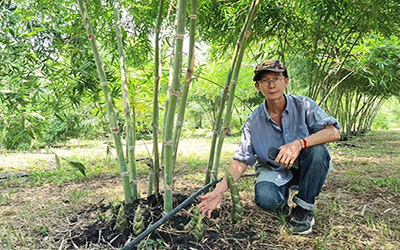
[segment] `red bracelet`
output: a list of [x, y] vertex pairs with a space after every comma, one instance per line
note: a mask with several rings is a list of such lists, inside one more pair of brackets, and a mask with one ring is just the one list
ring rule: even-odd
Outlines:
[[303, 137], [302, 140], [304, 144], [304, 148], [307, 152], [307, 149], [308, 151], [307, 142]]

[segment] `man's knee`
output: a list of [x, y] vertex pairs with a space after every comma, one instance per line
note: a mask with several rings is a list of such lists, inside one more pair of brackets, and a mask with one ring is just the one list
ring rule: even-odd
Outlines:
[[286, 203], [286, 199], [284, 194], [282, 192], [279, 187], [278, 188], [275, 184], [268, 182], [260, 182], [256, 184], [255, 191], [255, 201], [256, 205], [265, 210], [270, 211], [275, 211], [279, 209]]
[[306, 161], [310, 163], [312, 162], [315, 164], [319, 165], [323, 164], [322, 165], [326, 164], [327, 167], [329, 164], [330, 159], [330, 155], [328, 151], [324, 145], [316, 145], [316, 146], [309, 147], [307, 151], [306, 150], [303, 154], [301, 161]]

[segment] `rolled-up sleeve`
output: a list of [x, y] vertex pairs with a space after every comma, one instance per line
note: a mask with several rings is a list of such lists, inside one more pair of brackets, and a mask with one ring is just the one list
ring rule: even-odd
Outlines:
[[256, 158], [252, 145], [251, 134], [249, 126], [249, 117], [244, 124], [241, 134], [241, 141], [238, 148], [235, 152], [233, 159], [243, 162], [249, 165], [254, 165], [256, 162]]
[[315, 133], [325, 128], [326, 126], [331, 125], [335, 126], [338, 130], [340, 129], [340, 125], [338, 121], [333, 117], [326, 114], [314, 101], [309, 98], [306, 98], [306, 104], [308, 107], [306, 114], [307, 123], [310, 131], [310, 133]]

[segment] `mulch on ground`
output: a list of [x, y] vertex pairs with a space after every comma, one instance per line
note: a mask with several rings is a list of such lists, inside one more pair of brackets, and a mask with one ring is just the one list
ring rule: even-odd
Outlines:
[[[227, 247], [231, 249], [245, 249], [255, 241], [259, 240], [260, 235], [255, 228], [251, 228], [251, 224], [246, 221], [233, 225], [230, 221], [230, 217], [231, 205], [225, 201], [218, 210], [213, 211], [212, 220], [204, 219], [205, 227], [205, 231], [201, 241], [197, 242], [192, 234], [185, 229], [185, 225], [191, 220], [196, 203], [190, 204], [157, 229], [141, 242], [140, 247], [146, 247], [151, 249], [159, 247], [170, 249], [226, 249]], [[146, 229], [164, 216], [162, 198], [157, 202], [154, 195], [146, 199], [138, 199], [130, 206], [125, 206], [125, 211], [127, 216], [129, 227], [121, 232], [115, 230], [116, 216], [113, 214], [111, 219], [103, 222], [99, 220], [84, 227], [72, 230], [70, 236], [64, 239], [70, 245], [70, 249], [82, 247], [93, 247], [98, 246], [120, 248], [130, 241], [135, 237], [132, 230], [132, 225], [136, 208], [140, 205]], [[108, 214], [111, 209], [111, 204], [99, 204], [87, 209], [79, 214], [80, 219], [84, 220], [85, 215], [90, 218], [93, 213]], [[189, 196], [183, 195], [174, 195], [174, 208]], [[245, 219], [253, 212], [248, 208], [249, 212], [245, 212]], [[271, 222], [277, 226], [277, 222]]]

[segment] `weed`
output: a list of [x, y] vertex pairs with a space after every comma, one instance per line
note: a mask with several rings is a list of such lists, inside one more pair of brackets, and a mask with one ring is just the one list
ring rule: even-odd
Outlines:
[[78, 201], [80, 200], [88, 195], [88, 191], [87, 190], [73, 189], [74, 190], [70, 190], [70, 194], [69, 197], [70, 201]]
[[317, 241], [315, 249], [318, 250], [326, 250], [330, 249], [330, 247], [326, 247], [325, 245], [328, 240], [332, 240], [331, 239], [329, 235], [327, 235], [323, 238], [322, 243], [319, 237], [318, 236]]
[[147, 239], [149, 240], [144, 240], [140, 243], [139, 247], [140, 249], [144, 249], [149, 250], [158, 249], [158, 247], [162, 245], [163, 241], [162, 239], [153, 240], [151, 239]]
[[0, 194], [0, 205], [2, 205], [7, 202], [11, 200], [12, 196], [13, 192], [14, 194], [14, 189], [10, 189], [10, 191], [8, 193], [4, 194]]

